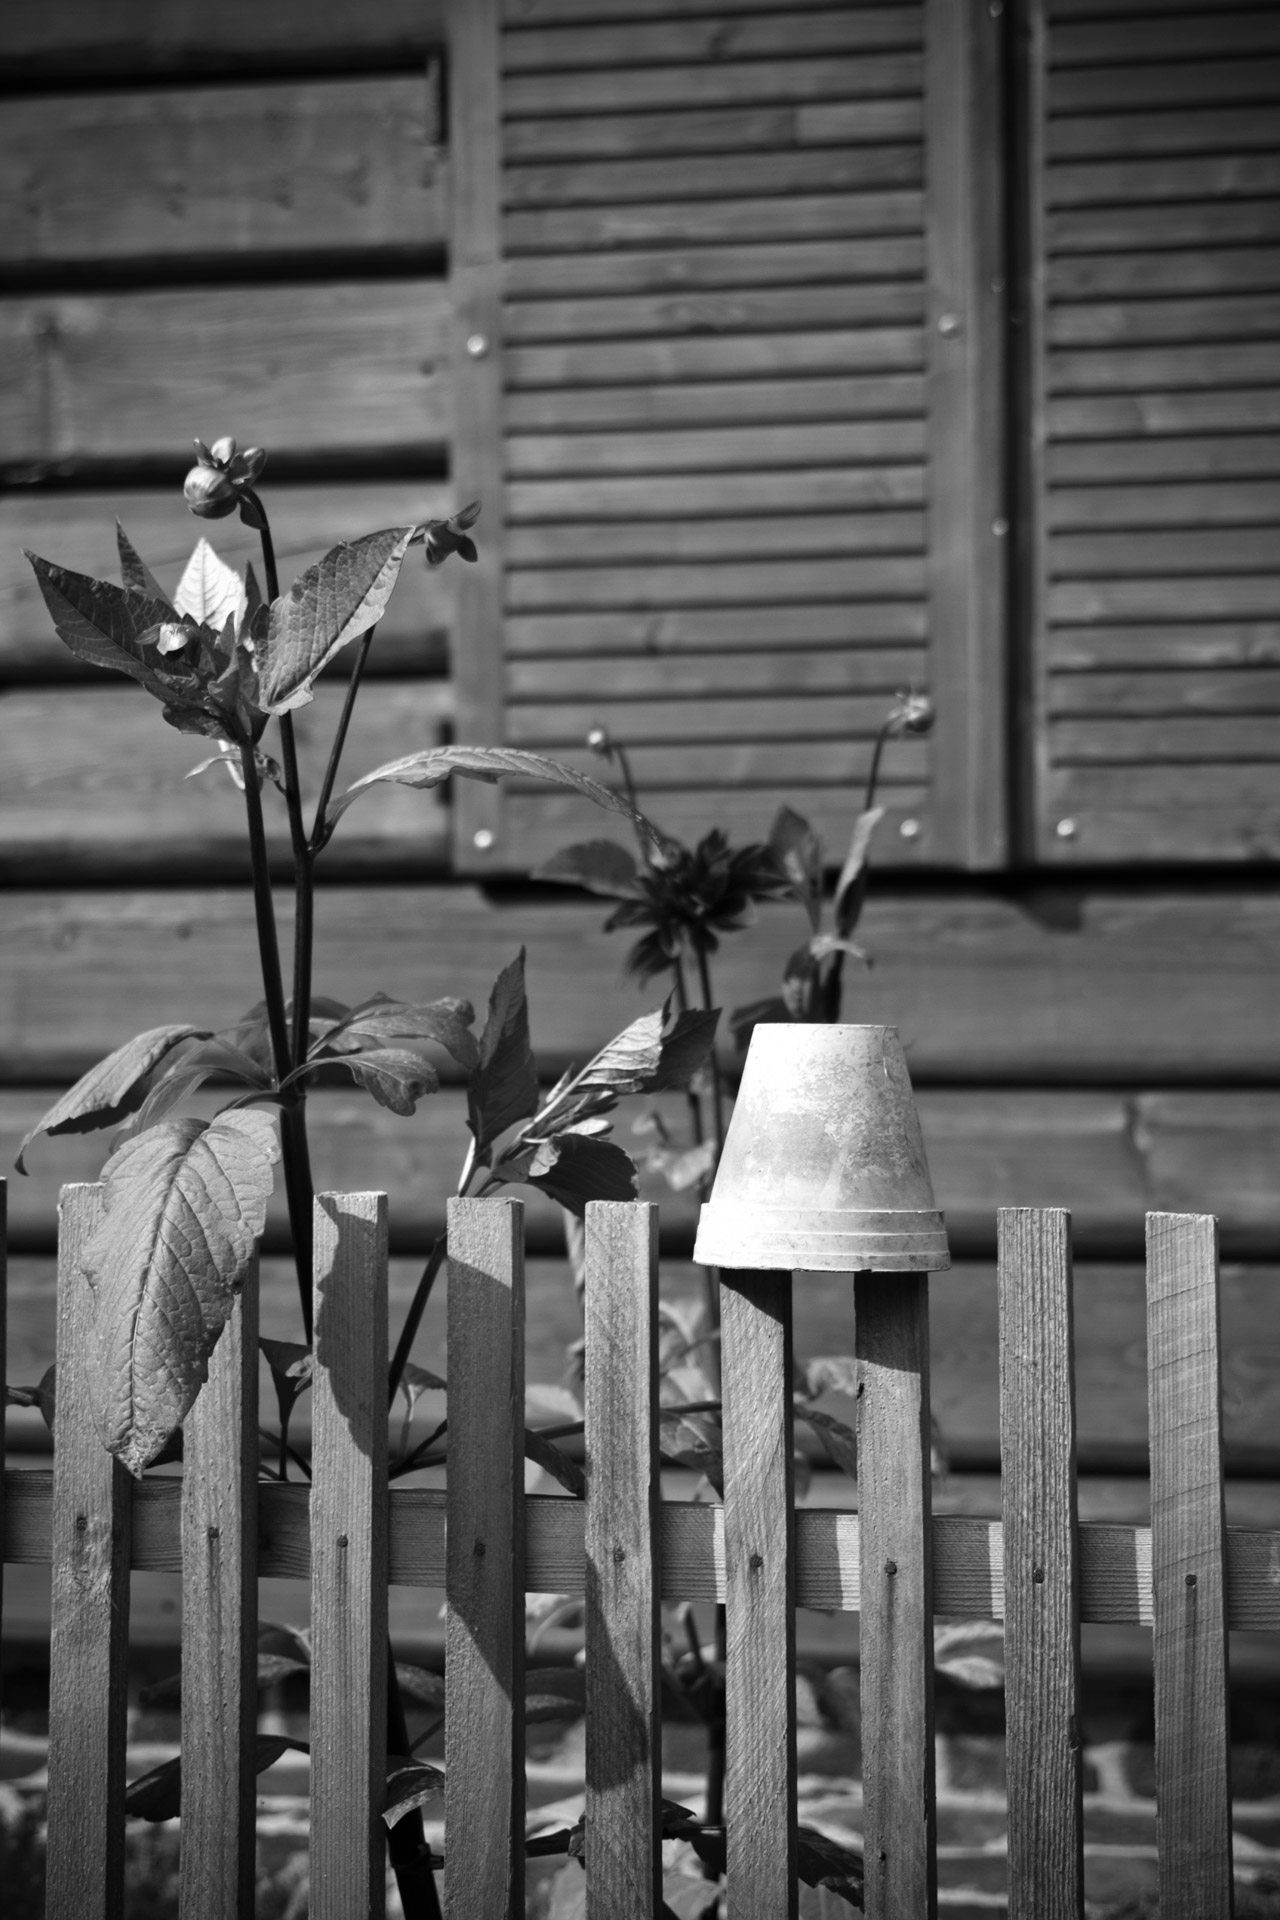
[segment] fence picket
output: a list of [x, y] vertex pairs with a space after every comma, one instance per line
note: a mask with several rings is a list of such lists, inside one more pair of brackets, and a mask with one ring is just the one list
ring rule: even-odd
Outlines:
[[449, 1205], [447, 1549], [445, 1910], [449, 1920], [518, 1920], [523, 1913], [525, 1772], [524, 1735], [524, 1309], [523, 1206], [517, 1201], [452, 1200]]
[[586, 1725], [587, 1920], [653, 1920], [661, 1899], [658, 1516], [660, 1496], [656, 1408], [658, 1209], [643, 1203], [593, 1202], [586, 1211], [585, 1350], [585, 1432], [587, 1471], [585, 1555], [587, 1720]]
[[740, 1271], [721, 1275], [725, 1592], [727, 1617], [725, 1822], [728, 1901], [736, 1920], [793, 1920], [797, 1912], [794, 1555], [794, 1499], [791, 1274]]
[[[7, 1180], [0, 1178], [0, 1382], [7, 1382]], [[5, 1489], [0, 1485], [0, 1544], [5, 1540]], [[0, 1634], [3, 1628], [3, 1589], [2, 1566], [0, 1566]], [[0, 1702], [3, 1697], [3, 1679], [0, 1675]]]
[[1217, 1223], [1213, 1215], [1147, 1214], [1148, 1381], [1150, 1430], [1155, 1703], [1155, 1757], [1160, 1910], [1164, 1920], [1228, 1920], [1233, 1903], [1230, 1795]]
[[862, 1762], [864, 1809], [865, 1912], [868, 1920], [923, 1919], [936, 1913], [936, 1833], [933, 1686], [932, 1528], [930, 1522], [931, 1430], [929, 1400], [928, 1275], [858, 1273], [855, 1278], [860, 1546]]
[[123, 1913], [124, 1813], [131, 1498], [132, 1483], [125, 1469], [105, 1451], [90, 1412], [88, 1381], [94, 1310], [93, 1295], [80, 1266], [80, 1256], [101, 1215], [101, 1188], [88, 1184], [63, 1187], [59, 1207], [57, 1382], [51, 1547], [53, 1571], [50, 1664], [50, 1724], [46, 1920], [119, 1920]]
[[385, 1903], [385, 1828], [388, 1560], [387, 1483], [387, 1201], [384, 1193], [319, 1194], [314, 1213], [315, 1290], [311, 1520], [312, 1634], [311, 1731], [311, 1920], [381, 1920]]
[[185, 1422], [182, 1491], [182, 1746], [180, 1908], [185, 1920], [233, 1920], [252, 1913], [254, 1900], [256, 1784], [254, 1758], [256, 1723], [258, 1291], [256, 1261], [212, 1355], [207, 1382]]
[[1000, 1209], [998, 1215], [998, 1269], [1008, 1805], [1009, 1920], [1080, 1920], [1084, 1899], [1081, 1759], [1079, 1721], [1079, 1593], [1070, 1217], [1061, 1209]]

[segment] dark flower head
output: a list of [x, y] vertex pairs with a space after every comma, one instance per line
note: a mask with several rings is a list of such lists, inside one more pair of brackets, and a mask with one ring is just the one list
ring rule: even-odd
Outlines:
[[669, 969], [685, 944], [700, 956], [717, 952], [721, 933], [739, 930], [750, 922], [756, 901], [781, 897], [788, 889], [768, 849], [756, 843], [734, 850], [721, 830], [713, 829], [692, 850], [670, 839], [654, 852], [650, 866], [635, 876], [635, 897], [624, 901], [606, 922], [606, 930], [627, 926], [649, 927], [628, 956], [627, 969], [642, 981]]
[[439, 566], [454, 552], [466, 562], [475, 562], [478, 557], [476, 545], [466, 530], [474, 524], [480, 513], [480, 501], [470, 503], [448, 520], [427, 522], [424, 539], [428, 566]]

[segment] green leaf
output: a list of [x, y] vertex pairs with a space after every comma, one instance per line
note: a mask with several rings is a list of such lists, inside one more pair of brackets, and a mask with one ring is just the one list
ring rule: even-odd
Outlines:
[[826, 1888], [838, 1894], [860, 1911], [863, 1906], [864, 1868], [861, 1856], [811, 1828], [800, 1826], [797, 1830], [797, 1870], [800, 1878], [810, 1886]]
[[[634, 1200], [636, 1196], [636, 1170], [630, 1156], [612, 1142], [575, 1131], [567, 1131], [539, 1143], [526, 1172], [515, 1177], [540, 1190], [575, 1214], [583, 1215], [587, 1202], [594, 1200]], [[502, 1174], [502, 1162], [494, 1171]]]
[[573, 1081], [573, 1091], [608, 1090], [617, 1095], [660, 1092], [684, 1087], [707, 1060], [713, 1045], [720, 1011], [690, 1010], [675, 1012], [672, 997], [661, 1007], [641, 1016], [606, 1045]]
[[106, 1057], [57, 1100], [24, 1137], [15, 1164], [25, 1174], [24, 1155], [32, 1140], [41, 1132], [52, 1134], [89, 1131], [113, 1125], [142, 1104], [145, 1094], [144, 1080], [175, 1046], [190, 1038], [208, 1038], [208, 1032], [185, 1024], [171, 1024], [144, 1031]]
[[536, 1113], [539, 1091], [536, 1065], [529, 1038], [528, 1013], [524, 979], [525, 953], [523, 947], [516, 959], [503, 970], [492, 989], [485, 1026], [479, 1042], [478, 1061], [468, 1085], [468, 1123], [474, 1136], [477, 1158], [483, 1165], [495, 1140], [513, 1124]]
[[142, 649], [153, 645], [162, 628], [174, 621], [174, 609], [164, 600], [67, 570], [25, 550], [58, 635], [76, 658], [100, 667], [128, 673], [161, 698], [166, 697], [164, 678], [142, 658]]
[[849, 939], [855, 930], [865, 898], [869, 874], [869, 857], [872, 838], [884, 812], [884, 808], [876, 807], [860, 814], [855, 822], [849, 849], [836, 885], [834, 900], [834, 915], [837, 934], [843, 939]]
[[258, 1110], [225, 1113], [209, 1123], [193, 1118], [166, 1122], [125, 1143], [112, 1155], [102, 1174], [104, 1218], [83, 1253], [83, 1266], [97, 1297], [89, 1389], [94, 1419], [105, 1446], [136, 1476], [154, 1461], [187, 1412], [208, 1375], [208, 1360], [237, 1292], [244, 1283], [264, 1221], [279, 1150], [272, 1121]]
[[[180, 1809], [181, 1781], [181, 1757], [177, 1756], [129, 1783], [125, 1796], [125, 1811], [127, 1816], [161, 1823], [179, 1816]], [[306, 1755], [310, 1750], [307, 1743], [278, 1735], [259, 1735], [256, 1742], [255, 1771], [260, 1773], [272, 1765], [289, 1749]]]
[[589, 892], [611, 898], [630, 897], [637, 893], [638, 872], [635, 860], [628, 850], [616, 842], [607, 840], [594, 840], [562, 849], [534, 871], [533, 878], [545, 881], [577, 886]]
[[857, 1445], [855, 1432], [845, 1423], [818, 1409], [797, 1402], [794, 1407], [794, 1417], [808, 1425], [816, 1432], [835, 1465], [856, 1481], [857, 1475]]
[[404, 1049], [381, 1048], [364, 1052], [341, 1055], [341, 1063], [381, 1106], [404, 1116], [414, 1114], [419, 1099], [439, 1089], [439, 1078], [435, 1068], [420, 1055]]
[[167, 606], [173, 611], [170, 599], [132, 546], [118, 519], [116, 523], [117, 544], [123, 585], [126, 591], [141, 594], [157, 604]]
[[206, 538], [197, 541], [174, 595], [174, 606], [178, 613], [221, 633], [230, 619], [237, 629], [247, 613], [247, 589], [241, 577], [220, 558]]
[[383, 1817], [388, 1828], [394, 1827], [405, 1815], [439, 1797], [444, 1791], [444, 1775], [442, 1771], [423, 1762], [396, 1757], [387, 1759], [386, 1795]]
[[791, 895], [803, 906], [815, 933], [820, 925], [822, 904], [822, 850], [819, 838], [807, 819], [784, 805], [778, 812], [770, 832], [767, 845], [779, 869], [786, 878]]
[[364, 792], [378, 784], [398, 784], [421, 790], [434, 788], [455, 774], [496, 785], [504, 776], [539, 780], [580, 793], [603, 809], [623, 815], [655, 844], [663, 845], [663, 837], [657, 828], [619, 793], [552, 758], [523, 749], [501, 746], [458, 745], [430, 748], [376, 768], [356, 782], [330, 806], [330, 819], [335, 820]]
[[425, 1005], [406, 1004], [379, 993], [343, 1015], [317, 1036], [312, 1052], [322, 1048], [337, 1053], [347, 1053], [394, 1038], [429, 1040], [443, 1047], [459, 1065], [470, 1072], [479, 1061], [478, 1044], [470, 1029], [474, 1021], [474, 1011], [469, 1002], [451, 996]]
[[379, 621], [393, 590], [406, 552], [417, 529], [406, 527], [383, 530], [337, 546], [296, 579], [289, 591], [271, 604], [269, 629], [258, 660], [262, 704], [268, 713], [280, 714], [311, 701], [314, 679], [343, 646]]

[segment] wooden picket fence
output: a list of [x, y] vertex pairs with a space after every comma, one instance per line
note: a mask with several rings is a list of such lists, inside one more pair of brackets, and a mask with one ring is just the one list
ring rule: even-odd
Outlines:
[[932, 1641], [933, 1614], [1004, 1620], [1007, 1668], [1009, 1913], [1017, 1920], [1080, 1916], [1083, 1902], [1079, 1622], [1146, 1622], [1154, 1627], [1160, 1897], [1163, 1920], [1215, 1920], [1232, 1912], [1227, 1712], [1227, 1627], [1280, 1629], [1280, 1534], [1224, 1529], [1216, 1235], [1212, 1217], [1152, 1213], [1147, 1221], [1152, 1526], [1077, 1524], [1069, 1219], [1061, 1210], [1006, 1210], [998, 1223], [1003, 1520], [930, 1516], [927, 1283], [921, 1276], [850, 1276], [859, 1368], [860, 1514], [793, 1506], [790, 1299], [804, 1276], [732, 1274], [723, 1288], [724, 1506], [661, 1500], [656, 1426], [657, 1214], [646, 1204], [591, 1206], [586, 1227], [586, 1500], [523, 1494], [524, 1357], [522, 1211], [518, 1202], [453, 1202], [450, 1222], [448, 1491], [386, 1488], [386, 1197], [366, 1193], [317, 1200], [312, 1485], [258, 1482], [256, 1300], [248, 1288], [215, 1352], [210, 1381], [188, 1421], [183, 1475], [132, 1481], [100, 1448], [81, 1391], [92, 1313], [77, 1256], [99, 1213], [97, 1187], [64, 1189], [60, 1233], [57, 1442], [53, 1471], [6, 1475], [5, 1559], [53, 1562], [48, 1832], [50, 1920], [121, 1915], [129, 1567], [182, 1569], [182, 1920], [225, 1920], [253, 1913], [256, 1577], [311, 1581], [311, 1913], [314, 1920], [350, 1920], [383, 1912], [387, 1583], [448, 1590], [444, 1908], [450, 1920], [494, 1920], [523, 1913], [525, 1591], [586, 1596], [586, 1912], [613, 1920], [649, 1920], [660, 1911], [659, 1600], [724, 1601], [728, 1613], [726, 1834], [729, 1909], [735, 1920], [785, 1920], [796, 1913], [794, 1607], [860, 1611], [867, 1914], [909, 1920], [936, 1910]]

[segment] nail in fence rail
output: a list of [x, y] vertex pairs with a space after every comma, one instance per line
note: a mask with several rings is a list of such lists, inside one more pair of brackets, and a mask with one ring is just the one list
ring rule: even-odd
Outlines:
[[1060, 1210], [1001, 1209], [998, 1215], [998, 1278], [1008, 1806], [1008, 1891], [1010, 1920], [1080, 1920], [1084, 1901], [1082, 1792], [1079, 1708], [1079, 1645], [1072, 1291], [1069, 1215]]
[[[794, 1848], [789, 1667], [792, 1602], [862, 1612], [868, 1914], [924, 1916], [934, 1868], [930, 1719], [932, 1610], [1007, 1619], [1011, 1920], [1077, 1912], [1077, 1760], [1071, 1744], [1078, 1620], [1154, 1622], [1161, 1909], [1179, 1920], [1220, 1920], [1232, 1912], [1225, 1625], [1280, 1631], [1279, 1533], [1223, 1529], [1215, 1223], [1204, 1216], [1150, 1216], [1148, 1314], [1153, 1526], [1075, 1525], [1067, 1216], [1052, 1210], [1013, 1210], [1001, 1219], [1001, 1349], [1006, 1521], [929, 1516], [926, 1283], [863, 1275], [854, 1283], [860, 1377], [861, 1515], [790, 1510], [785, 1279], [746, 1275], [725, 1291], [726, 1508], [653, 1501], [653, 1216], [641, 1207], [593, 1209], [588, 1297], [588, 1502], [523, 1497], [523, 1305], [520, 1207], [505, 1202], [458, 1202], [452, 1223], [449, 1491], [385, 1489], [385, 1210], [380, 1196], [331, 1196], [320, 1204], [314, 1492], [264, 1483], [258, 1573], [314, 1580], [312, 1912], [336, 1920], [379, 1911], [387, 1538], [398, 1580], [449, 1587], [447, 1877], [449, 1920], [514, 1920], [522, 1905], [524, 1589], [589, 1593], [589, 1815], [641, 1807], [641, 1838], [587, 1853], [591, 1911], [643, 1916], [657, 1907], [655, 1598], [725, 1600], [730, 1612], [730, 1864], [766, 1861], [743, 1824], [759, 1818], [773, 1848]], [[214, 1355], [213, 1384], [188, 1428], [184, 1483], [150, 1476], [138, 1490], [101, 1447], [86, 1396], [94, 1304], [79, 1259], [100, 1212], [99, 1188], [67, 1187], [61, 1205], [55, 1472], [6, 1475], [5, 1560], [53, 1562], [48, 1911], [51, 1920], [117, 1920], [121, 1916], [128, 1566], [185, 1568], [184, 1807], [184, 1920], [223, 1920], [245, 1903], [245, 1685], [252, 1639], [252, 1466], [241, 1414], [252, 1402], [252, 1307], [247, 1298]], [[746, 1886], [734, 1892], [734, 1916], [766, 1911]], [[785, 1888], [769, 1916], [790, 1910]]]
[[1160, 1908], [1163, 1920], [1229, 1920], [1233, 1902], [1230, 1798], [1217, 1224], [1212, 1216], [1153, 1213], [1147, 1215], [1148, 1358], [1154, 1630], [1155, 1746]]
[[80, 1267], [81, 1252], [101, 1217], [101, 1189], [94, 1184], [64, 1187], [60, 1201], [56, 1364], [57, 1388], [51, 1541], [52, 1568], [49, 1773], [46, 1920], [118, 1920], [124, 1910], [124, 1811], [131, 1498], [133, 1485], [125, 1469], [105, 1451], [91, 1415], [88, 1388], [94, 1309], [92, 1290]]
[[523, 1206], [517, 1201], [452, 1200], [448, 1211], [449, 1404], [447, 1497], [446, 1790], [445, 1908], [449, 1920], [519, 1920], [523, 1912], [525, 1769], [524, 1736], [524, 1311]]
[[258, 1299], [256, 1261], [209, 1360], [209, 1377], [184, 1424], [184, 1468], [182, 1480], [182, 1722], [180, 1912], [196, 1920], [234, 1920], [253, 1911], [255, 1871], [257, 1652]]
[[587, 1920], [652, 1920], [661, 1900], [659, 1591], [658, 1546], [660, 1487], [655, 1407], [657, 1388], [658, 1208], [644, 1203], [592, 1202], [586, 1212], [584, 1393], [587, 1484], [585, 1525], [586, 1769]]

